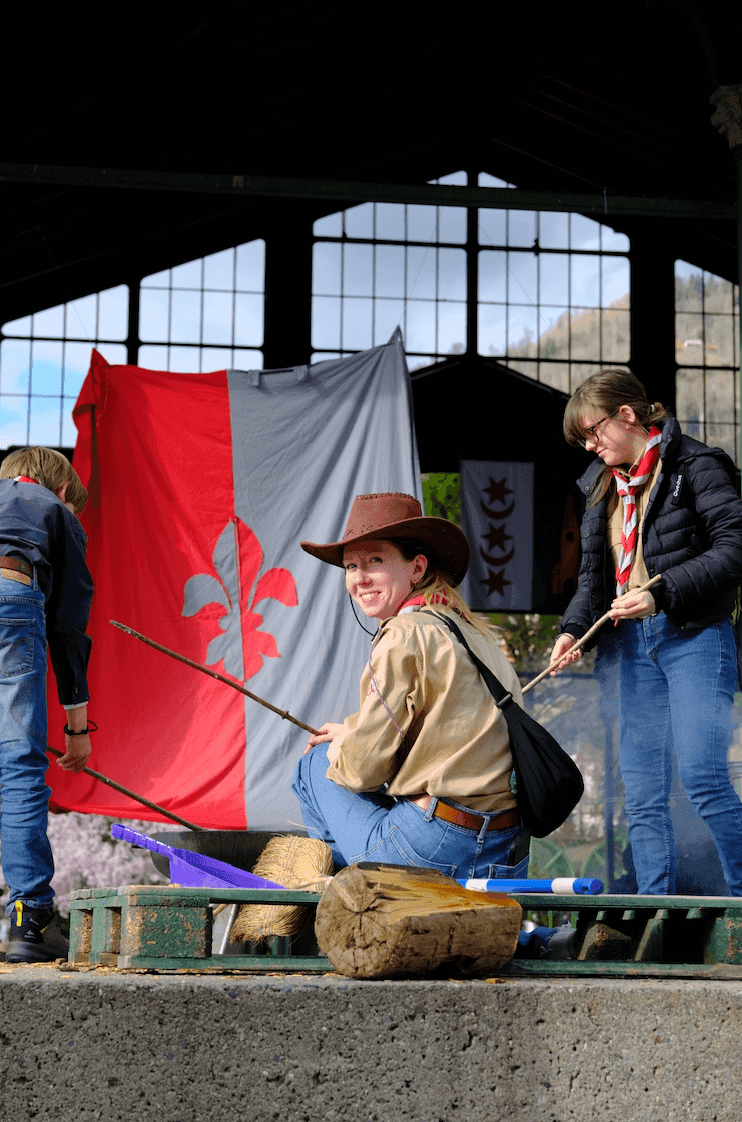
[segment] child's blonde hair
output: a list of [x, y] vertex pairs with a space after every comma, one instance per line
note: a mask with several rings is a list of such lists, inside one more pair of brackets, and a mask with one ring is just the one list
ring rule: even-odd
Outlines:
[[76, 514], [80, 513], [86, 505], [88, 494], [77, 473], [65, 456], [54, 449], [41, 446], [34, 446], [11, 451], [0, 464], [0, 478], [12, 479], [23, 474], [56, 494], [66, 481], [68, 485], [64, 501], [73, 505]]

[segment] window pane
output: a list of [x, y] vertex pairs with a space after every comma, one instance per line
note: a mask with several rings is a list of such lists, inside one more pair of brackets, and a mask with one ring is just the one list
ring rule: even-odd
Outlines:
[[572, 315], [570, 325], [570, 336], [571, 358], [600, 360], [600, 311], [592, 309], [578, 309], [572, 309]]
[[344, 297], [342, 301], [342, 310], [343, 314], [341, 343], [342, 349], [355, 350], [367, 349], [372, 346], [372, 299]]
[[536, 343], [538, 336], [538, 324], [537, 311], [536, 307], [515, 305], [511, 304], [508, 309], [508, 354], [524, 352], [524, 357], [536, 354]]
[[60, 444], [61, 432], [61, 425], [60, 404], [59, 400], [40, 397], [30, 397], [28, 404], [29, 413], [28, 432], [28, 441], [30, 445], [47, 445], [56, 446]]
[[572, 249], [593, 250], [600, 250], [600, 224], [591, 219], [579, 214], [574, 213], [570, 214], [570, 232], [571, 236], [570, 243]]
[[235, 346], [255, 348], [259, 347], [263, 344], [264, 322], [264, 296], [255, 294], [237, 293], [235, 297], [235, 313], [234, 340]]
[[676, 361], [681, 365], [695, 366], [703, 360], [703, 317], [699, 314], [684, 313], [676, 317]]
[[95, 293], [67, 303], [66, 332], [68, 337], [78, 339], [94, 340], [97, 336], [97, 301]]
[[384, 240], [404, 241], [406, 235], [404, 205], [400, 204], [376, 203], [376, 238]]
[[26, 445], [28, 441], [27, 436], [28, 414], [28, 399], [24, 397], [10, 397], [0, 394], [0, 442], [5, 449], [12, 445]]
[[177, 266], [172, 269], [172, 288], [187, 288], [200, 289], [202, 282], [202, 263], [201, 259], [197, 259]]
[[313, 228], [313, 234], [317, 237], [342, 237], [342, 212], [336, 212], [315, 221]]
[[503, 180], [484, 172], [478, 174], [478, 186], [505, 188], [509, 186], [509, 184]]
[[508, 245], [513, 246], [533, 246], [536, 238], [536, 213], [528, 211], [508, 211]]
[[343, 246], [343, 294], [354, 296], [372, 296], [373, 270], [373, 247], [369, 245], [359, 245], [346, 242]]
[[204, 257], [204, 273], [203, 282], [205, 288], [232, 292], [234, 284], [235, 250], [230, 248]]
[[630, 356], [630, 319], [628, 311], [617, 309], [603, 309], [602, 314], [602, 359], [606, 362], [627, 363]]
[[739, 457], [736, 439], [736, 430], [734, 424], [722, 424], [710, 422], [705, 425], [705, 442], [712, 446], [723, 448], [735, 463]]
[[13, 321], [6, 322], [3, 326], [3, 332], [7, 335], [15, 335], [24, 336], [32, 334], [32, 317], [29, 315]]
[[438, 207], [438, 241], [448, 243], [465, 243], [467, 234], [467, 213], [465, 208], [451, 207]]
[[121, 285], [111, 289], [103, 291], [99, 294], [98, 317], [98, 338], [106, 340], [125, 340], [128, 333], [129, 296], [128, 286]]
[[[231, 344], [232, 338], [233, 293], [205, 291], [203, 295], [203, 342], [213, 344]], [[246, 297], [246, 299], [260, 299], [255, 297]]]
[[435, 302], [418, 302], [408, 302], [406, 318], [407, 323], [405, 337], [406, 348], [412, 352], [435, 353]]
[[62, 362], [63, 342], [35, 341], [33, 345], [33, 360], [30, 389], [32, 394], [51, 395], [61, 396]]
[[478, 283], [479, 287], [479, 297], [481, 301], [489, 301], [506, 302], [506, 292], [507, 258], [505, 252], [493, 251], [494, 252], [480, 251], [478, 255], [479, 275]]
[[312, 300], [312, 346], [321, 349], [340, 349], [340, 297], [331, 297], [315, 296]]
[[480, 245], [505, 246], [507, 242], [506, 219], [507, 212], [503, 210], [479, 208], [478, 213], [478, 240]]
[[60, 305], [34, 314], [33, 319], [33, 334], [39, 336], [48, 336], [61, 337], [64, 332], [64, 305]]
[[166, 288], [170, 287], [170, 270], [167, 269], [150, 275], [141, 281], [143, 287], [157, 287]]
[[[624, 306], [629, 307], [630, 280], [628, 259], [622, 258], [602, 257], [601, 262], [602, 278], [601, 304], [605, 307], [619, 300], [625, 300]], [[592, 261], [594, 258], [586, 258], [582, 260]]]
[[706, 370], [706, 422], [716, 422], [733, 423], [735, 418], [734, 383], [734, 378], [731, 371], [722, 371]]
[[552, 248], [565, 249], [569, 248], [569, 214], [560, 212], [541, 212], [539, 216], [539, 243], [542, 248]]
[[437, 207], [416, 204], [407, 206], [407, 239], [411, 241], [433, 242], [437, 240], [436, 217]]
[[347, 237], [373, 239], [373, 203], [365, 203], [345, 211], [345, 232]]
[[405, 290], [405, 246], [377, 245], [375, 252], [375, 292], [377, 296], [387, 297], [403, 297]]
[[571, 256], [570, 261], [571, 287], [570, 296], [570, 304], [574, 306], [600, 306], [600, 258], [596, 256]]
[[537, 269], [536, 256], [531, 253], [510, 252], [507, 256], [509, 272], [509, 285], [508, 297], [511, 303], [537, 303]]
[[434, 248], [412, 246], [407, 249], [407, 298], [426, 299], [434, 299], [436, 295], [436, 252]]
[[238, 291], [263, 292], [265, 281], [265, 241], [260, 238], [236, 247], [236, 286]]
[[703, 417], [704, 410], [703, 379], [703, 371], [698, 369], [686, 369], [678, 371], [676, 382], [676, 396], [677, 418], [686, 433], [700, 440], [698, 423]]
[[734, 366], [737, 362], [734, 347], [733, 317], [729, 315], [706, 315], [704, 319], [706, 351], [706, 362], [710, 365], [725, 365]]
[[552, 387], [564, 393], [569, 393], [570, 389], [569, 380], [569, 366], [565, 363], [539, 363], [539, 380], [543, 383]]
[[146, 369], [159, 370], [168, 370], [168, 348], [165, 346], [150, 346], [140, 346], [138, 362], [139, 366]]
[[403, 300], [378, 299], [375, 303], [374, 316], [374, 335], [373, 342], [374, 346], [386, 344], [397, 326], [403, 326], [405, 306]]
[[233, 354], [231, 349], [227, 348], [215, 348], [203, 347], [201, 350], [201, 368], [202, 372], [213, 372], [222, 370], [235, 368], [233, 360]]
[[140, 319], [139, 332], [141, 340], [166, 341], [168, 337], [169, 311], [170, 292], [166, 290], [156, 289], [142, 289], [140, 293]]
[[545, 253], [539, 256], [540, 278], [540, 304], [566, 306], [569, 300], [569, 257], [565, 255], [557, 255]]
[[438, 178], [437, 183], [443, 185], [451, 185], [466, 186], [468, 181], [467, 173], [464, 171], [458, 171]]
[[339, 295], [341, 291], [341, 245], [337, 243], [316, 242], [313, 247], [313, 260], [312, 289], [314, 293], [325, 295]]
[[186, 347], [170, 346], [169, 369], [174, 372], [191, 373], [195, 373], [199, 372], [199, 361], [201, 352], [199, 347]]
[[538, 370], [539, 364], [535, 362], [511, 359], [507, 362], [508, 367], [526, 376], [536, 380], [538, 376]]
[[250, 349], [244, 349], [240, 350], [235, 348], [233, 352], [232, 368], [242, 370], [262, 370], [264, 367], [264, 357], [261, 351]]
[[567, 308], [550, 307], [542, 310], [539, 321], [542, 334], [540, 338], [539, 352], [542, 357], [553, 358], [569, 358], [569, 312]]
[[480, 354], [499, 356], [505, 355], [506, 349], [506, 321], [507, 311], [505, 305], [493, 305], [481, 304], [478, 310], [478, 335], [479, 339], [478, 348]]
[[62, 419], [61, 446], [69, 448], [75, 446], [77, 442], [78, 433], [71, 414], [75, 404], [75, 398], [70, 397], [63, 400]]
[[171, 315], [170, 338], [173, 342], [181, 343], [188, 342], [196, 343], [200, 342], [201, 326], [201, 292], [174, 289], [171, 294]]
[[466, 254], [464, 250], [442, 248], [438, 252], [438, 295], [440, 299], [451, 300], [466, 300]]
[[31, 341], [3, 339], [0, 348], [0, 390], [3, 394], [28, 392], [31, 357]]
[[437, 351], [441, 354], [460, 354], [466, 352], [466, 303], [438, 303], [438, 342]]
[[628, 252], [630, 247], [629, 238], [624, 234], [615, 231], [606, 225], [601, 226], [602, 249], [606, 251], [611, 251]]

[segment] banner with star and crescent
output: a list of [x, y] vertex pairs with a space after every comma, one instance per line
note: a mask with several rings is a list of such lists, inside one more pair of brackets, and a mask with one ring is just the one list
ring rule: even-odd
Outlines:
[[472, 558], [470, 568], [462, 591], [473, 609], [479, 611], [532, 611], [534, 548], [534, 463], [519, 462], [470, 461], [461, 462], [462, 527], [470, 541]]

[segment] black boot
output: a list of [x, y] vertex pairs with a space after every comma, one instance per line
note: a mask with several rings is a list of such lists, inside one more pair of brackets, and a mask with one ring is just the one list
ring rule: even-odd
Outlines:
[[67, 959], [69, 944], [58, 929], [56, 919], [51, 909], [33, 909], [21, 901], [17, 901], [12, 905], [6, 962], [11, 963], [36, 963], [49, 962], [59, 958]]

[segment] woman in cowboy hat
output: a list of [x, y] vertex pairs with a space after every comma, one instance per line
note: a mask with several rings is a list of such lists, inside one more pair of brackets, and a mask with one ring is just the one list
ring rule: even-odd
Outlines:
[[348, 592], [367, 617], [379, 621], [369, 660], [361, 680], [359, 709], [340, 724], [327, 723], [310, 739], [293, 781], [308, 832], [330, 845], [337, 867], [366, 860], [435, 868], [454, 878], [527, 876], [529, 837], [522, 829], [510, 783], [512, 763], [506, 722], [467, 652], [435, 613], [454, 620], [477, 656], [488, 665], [517, 701], [522, 701], [519, 680], [487, 627], [474, 618], [456, 590], [467, 570], [471, 550], [461, 529], [444, 519], [423, 516], [419, 502], [407, 494], [357, 495], [342, 541], [324, 544], [302, 541], [302, 549], [321, 560], [343, 568]]

